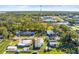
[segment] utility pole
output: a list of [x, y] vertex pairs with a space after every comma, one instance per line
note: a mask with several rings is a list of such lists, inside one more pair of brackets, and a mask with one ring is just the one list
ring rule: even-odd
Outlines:
[[40, 17], [42, 14], [42, 5], [40, 5]]
[[40, 22], [40, 18], [42, 14], [41, 13], [42, 9], [42, 5], [38, 6], [40, 7], [38, 19]]

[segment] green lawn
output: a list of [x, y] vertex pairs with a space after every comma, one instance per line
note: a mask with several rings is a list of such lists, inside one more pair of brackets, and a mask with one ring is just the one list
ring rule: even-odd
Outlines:
[[40, 54], [65, 54], [65, 52], [60, 51], [62, 50], [58, 50], [55, 48], [54, 47], [51, 51], [47, 52], [40, 52]]
[[14, 45], [18, 44], [19, 40], [15, 40], [17, 41], [12, 41], [10, 42], [12, 46], [16, 46]]
[[6, 39], [7, 40], [2, 40], [4, 41], [0, 42], [0, 54], [4, 53], [6, 49], [7, 46], [9, 45], [10, 41]]

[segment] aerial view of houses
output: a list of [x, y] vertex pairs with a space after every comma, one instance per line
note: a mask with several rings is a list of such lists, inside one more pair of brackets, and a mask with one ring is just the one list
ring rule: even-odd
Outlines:
[[[28, 11], [24, 11], [23, 9], [21, 10], [18, 9], [18, 6], [17, 8], [13, 6], [9, 6], [8, 7], [7, 9], [7, 6], [3, 6], [1, 10], [0, 8], [1, 13], [0, 11], [0, 54], [79, 54], [79, 12], [77, 11], [67, 11], [69, 10], [65, 11], [51, 11], [49, 10], [45, 11], [40, 9], [40, 11], [37, 11], [37, 9]], [[10, 11], [9, 8], [13, 7], [12, 8], [14, 7], [15, 10], [11, 9]], [[33, 5], [31, 8], [35, 8]], [[67, 8], [69, 6], [63, 6]], [[42, 8], [41, 5], [40, 8]], [[1, 5], [0, 7], [1, 9]], [[49, 5], [48, 7], [50, 7]], [[45, 7], [46, 9], [46, 6]]]

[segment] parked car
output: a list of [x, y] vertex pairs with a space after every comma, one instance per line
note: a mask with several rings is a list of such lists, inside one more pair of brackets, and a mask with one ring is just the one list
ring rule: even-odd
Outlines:
[[18, 54], [22, 51], [18, 50], [14, 53], [17, 54]]
[[36, 51], [32, 52], [32, 54], [39, 54], [37, 53], [39, 52]]

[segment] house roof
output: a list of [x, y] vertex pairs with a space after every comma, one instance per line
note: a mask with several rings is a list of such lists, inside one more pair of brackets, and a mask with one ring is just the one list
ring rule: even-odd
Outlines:
[[52, 34], [55, 33], [51, 30], [47, 30], [47, 34]]
[[0, 35], [1, 40], [3, 37], [3, 35]]
[[17, 46], [8, 46], [7, 49], [17, 49]]
[[21, 43], [26, 44], [31, 44], [32, 42], [32, 40], [22, 40]]
[[56, 35], [55, 40], [60, 40], [60, 38], [61, 37], [57, 36]]
[[50, 42], [50, 44], [57, 44], [57, 42]]
[[36, 33], [29, 31], [21, 31], [17, 33], [15, 34], [17, 35], [34, 35]]
[[24, 46], [26, 45], [22, 43], [18, 43], [18, 46]]
[[53, 19], [53, 16], [43, 16], [44, 19]]
[[59, 43], [55, 41], [50, 41], [49, 43], [50, 45], [57, 44]]

